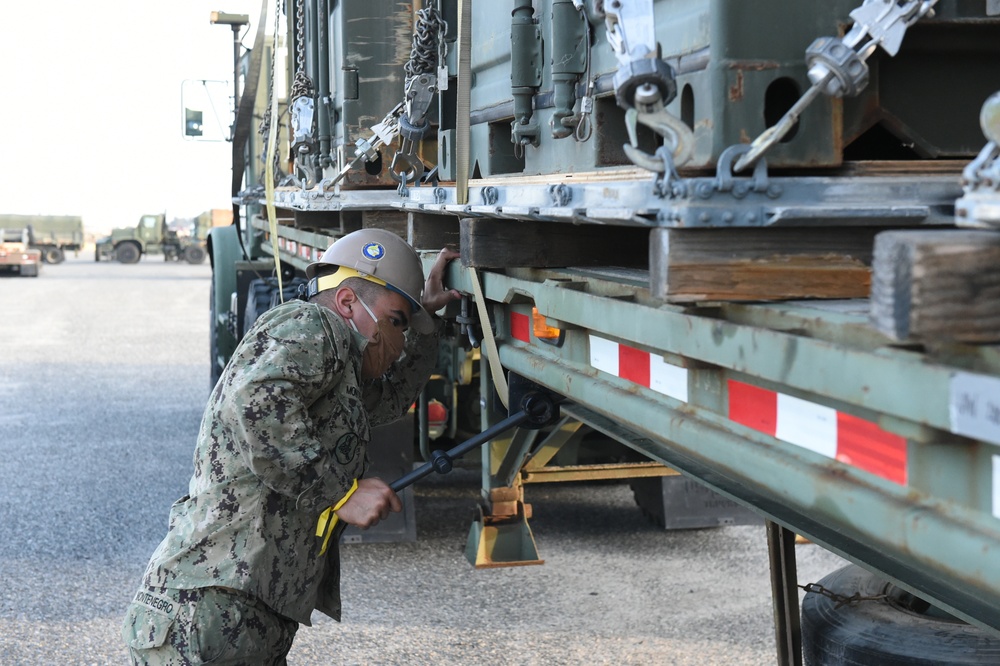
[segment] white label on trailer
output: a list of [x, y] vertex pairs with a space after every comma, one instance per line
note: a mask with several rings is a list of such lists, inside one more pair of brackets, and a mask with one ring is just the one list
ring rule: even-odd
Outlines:
[[686, 403], [688, 399], [688, 373], [687, 369], [667, 363], [660, 357], [651, 354], [650, 365], [650, 388], [658, 392]]
[[1000, 379], [993, 377], [968, 373], [958, 372], [952, 376], [950, 384], [950, 395], [949, 410], [951, 431], [958, 434], [1000, 445]]
[[1000, 456], [993, 454], [992, 459], [993, 483], [992, 508], [992, 512], [995, 517], [1000, 518]]
[[837, 419], [836, 410], [784, 394], [777, 393], [777, 420], [775, 436], [779, 439], [802, 447], [830, 458], [835, 458], [837, 451]]
[[590, 349], [591, 365], [599, 370], [618, 376], [619, 370], [619, 355], [618, 344], [613, 342], [590, 334]]

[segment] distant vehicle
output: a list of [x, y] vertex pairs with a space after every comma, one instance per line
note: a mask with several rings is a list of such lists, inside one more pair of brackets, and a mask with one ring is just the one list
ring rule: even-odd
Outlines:
[[23, 277], [38, 277], [42, 260], [42, 254], [39, 250], [30, 248], [28, 244], [28, 230], [13, 230], [0, 228], [0, 272], [17, 272]]
[[28, 246], [40, 250], [43, 262], [51, 264], [58, 264], [64, 261], [66, 251], [79, 252], [84, 243], [84, 230], [82, 218], [77, 216], [33, 215], [0, 215], [0, 228], [19, 231], [28, 229]]
[[204, 247], [211, 229], [217, 227], [224, 227], [232, 224], [233, 220], [233, 213], [232, 209], [210, 209], [198, 215], [192, 222], [190, 236], [200, 242], [203, 248]]
[[95, 247], [95, 261], [109, 261], [114, 260], [128, 264], [137, 263], [143, 254], [162, 254], [167, 261], [183, 259], [192, 265], [204, 262], [206, 255], [204, 240], [199, 240], [197, 230], [199, 223], [197, 219], [192, 223], [195, 228], [190, 236], [182, 236], [168, 227], [165, 214], [150, 214], [141, 216], [139, 223], [135, 227], [115, 228], [110, 235], [98, 240]]

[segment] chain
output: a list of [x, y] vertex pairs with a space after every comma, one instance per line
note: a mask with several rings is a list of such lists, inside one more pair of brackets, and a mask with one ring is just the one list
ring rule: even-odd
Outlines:
[[408, 80], [421, 74], [436, 73], [440, 54], [441, 35], [447, 32], [447, 24], [443, 19], [435, 6], [430, 6], [418, 11], [417, 15], [409, 60], [404, 64], [404, 71]]
[[301, 96], [313, 96], [313, 83], [306, 73], [305, 36], [304, 5], [304, 0], [296, 0], [296, 69], [290, 92], [290, 102]]
[[839, 608], [843, 606], [853, 606], [861, 602], [868, 601], [883, 601], [888, 599], [888, 595], [884, 594], [868, 596], [863, 596], [856, 592], [852, 595], [848, 597], [834, 592], [817, 583], [811, 583], [804, 585], [797, 586], [808, 593], [819, 594], [833, 600], [836, 604], [835, 608]]
[[305, 32], [304, 9], [304, 0], [296, 0], [296, 68], [297, 72], [304, 72], [306, 68], [305, 55]]
[[[266, 109], [262, 115], [258, 130], [258, 134], [262, 137], [262, 150], [261, 159], [263, 164], [267, 164], [267, 141], [271, 128], [271, 115], [270, 111], [273, 100], [275, 80], [275, 55], [278, 40], [282, 0], [275, 0], [274, 42], [272, 46], [272, 55], [270, 65], [270, 72], [268, 94], [268, 101]], [[275, 151], [274, 162], [271, 166], [275, 174], [275, 180], [279, 182], [284, 175], [280, 167], [279, 151]], [[298, 0], [298, 8], [301, 9], [302, 0]]]

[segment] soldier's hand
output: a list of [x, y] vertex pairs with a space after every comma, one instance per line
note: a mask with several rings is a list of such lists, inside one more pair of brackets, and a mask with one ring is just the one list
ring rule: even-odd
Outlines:
[[402, 505], [401, 501], [394, 491], [383, 481], [377, 478], [365, 478], [359, 480], [357, 489], [344, 505], [337, 512], [339, 519], [349, 524], [365, 529], [376, 525], [379, 521], [387, 518], [390, 512], [398, 512], [402, 510]]
[[435, 263], [430, 271], [426, 280], [420, 304], [430, 313], [436, 312], [452, 301], [461, 298], [461, 294], [457, 290], [444, 288], [443, 281], [446, 268], [449, 262], [459, 257], [459, 252], [445, 246], [440, 252]]

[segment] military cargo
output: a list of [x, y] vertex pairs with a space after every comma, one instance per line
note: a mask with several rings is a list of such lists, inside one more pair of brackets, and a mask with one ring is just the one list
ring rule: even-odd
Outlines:
[[[767, 522], [779, 663], [829, 663], [863, 654], [873, 663], [947, 662], [964, 653], [989, 664], [1000, 646], [1000, 230], [1000, 4], [993, 2], [850, 0], [808, 4], [794, 0], [546, 0], [353, 3], [301, 0], [282, 4], [276, 36], [260, 30], [238, 69], [243, 81], [234, 141], [236, 223], [208, 234], [213, 267], [211, 363], [216, 378], [249, 323], [265, 308], [294, 296], [305, 266], [345, 233], [367, 227], [390, 228], [425, 253], [425, 268], [445, 243], [462, 252], [446, 283], [465, 297], [441, 314], [448, 323], [436, 380], [416, 411], [421, 456], [431, 453], [431, 401], [446, 437], [495, 424], [538, 387], [564, 397], [559, 426], [541, 431], [517, 429], [483, 447], [482, 498], [469, 533], [467, 554], [476, 566], [539, 563], [527, 498], [534, 482], [628, 479], [641, 506], [663, 525], [685, 528], [743, 520], [726, 502]], [[808, 587], [800, 616], [795, 564], [795, 535], [847, 557], [852, 566]], [[701, 503], [683, 487], [690, 481], [713, 492]]]

